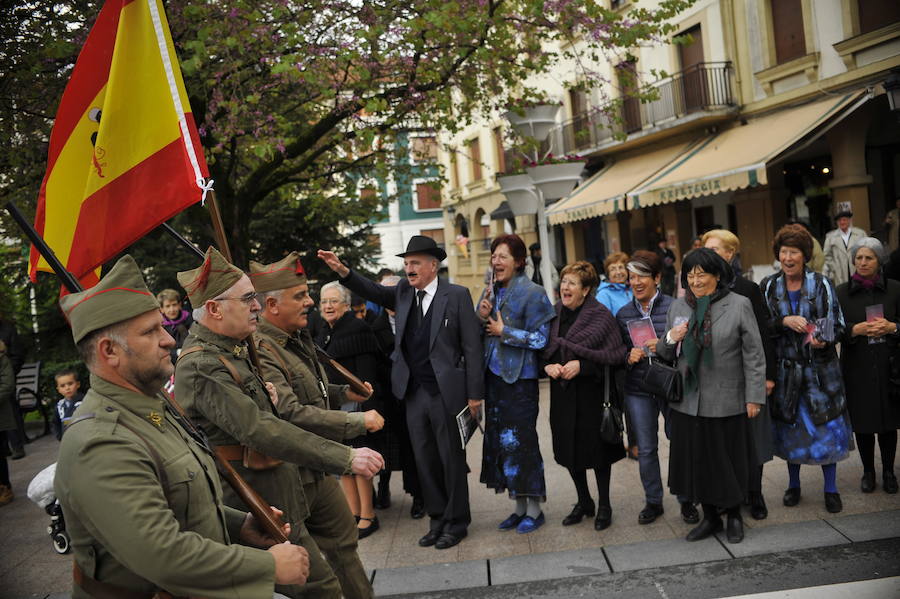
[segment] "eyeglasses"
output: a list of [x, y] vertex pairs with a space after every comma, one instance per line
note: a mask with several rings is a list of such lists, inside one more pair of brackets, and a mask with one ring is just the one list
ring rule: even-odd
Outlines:
[[214, 302], [215, 301], [236, 300], [240, 301], [246, 305], [251, 305], [258, 297], [258, 292], [250, 292], [238, 297], [225, 297], [215, 298]]

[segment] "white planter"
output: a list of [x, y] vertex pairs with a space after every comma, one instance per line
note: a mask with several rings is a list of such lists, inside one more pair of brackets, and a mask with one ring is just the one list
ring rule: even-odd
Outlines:
[[531, 137], [539, 141], [544, 141], [552, 128], [557, 126], [556, 117], [562, 105], [555, 104], [533, 106], [524, 110], [524, 116], [520, 116], [516, 111], [508, 111], [503, 116], [517, 132], [521, 136]]
[[542, 165], [525, 168], [532, 182], [541, 192], [546, 200], [555, 200], [567, 196], [581, 179], [581, 174], [586, 162], [576, 162]]
[[517, 175], [498, 176], [497, 181], [500, 186], [500, 190], [506, 198], [511, 210], [514, 215], [519, 216], [537, 213], [538, 199], [531, 177], [526, 174]]

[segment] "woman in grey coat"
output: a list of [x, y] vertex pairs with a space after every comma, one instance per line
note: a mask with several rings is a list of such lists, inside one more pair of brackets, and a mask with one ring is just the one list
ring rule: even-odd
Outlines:
[[759, 331], [749, 299], [729, 291], [729, 286], [733, 273], [729, 265], [711, 249], [701, 248], [688, 253], [683, 260], [681, 282], [686, 291], [685, 297], [675, 301], [669, 311], [665, 339], [656, 347], [660, 357], [676, 361], [684, 382], [683, 400], [672, 404], [669, 485], [671, 492], [702, 504], [704, 518], [686, 537], [688, 541], [698, 541], [723, 529], [719, 510], [724, 509], [727, 514], [726, 536], [731, 544], [743, 540], [743, 525], [740, 514], [740, 504], [747, 498], [756, 462], [753, 439], [748, 419], [756, 417], [765, 403], [765, 358]]

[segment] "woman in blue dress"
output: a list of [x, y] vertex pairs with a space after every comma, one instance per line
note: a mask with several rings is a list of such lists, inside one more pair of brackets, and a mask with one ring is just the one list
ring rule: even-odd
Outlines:
[[771, 401], [775, 454], [788, 462], [789, 484], [783, 498], [784, 506], [798, 505], [801, 495], [799, 473], [802, 464], [820, 465], [823, 471], [825, 507], [830, 513], [842, 511], [842, 503], [836, 484], [836, 463], [847, 458], [852, 445], [852, 433], [847, 411], [843, 379], [835, 345], [844, 332], [845, 322], [833, 284], [827, 277], [807, 269], [806, 264], [812, 256], [812, 238], [801, 225], [786, 225], [776, 234], [773, 246], [775, 258], [781, 262], [782, 271], [761, 281], [761, 287], [771, 315], [770, 330], [775, 342], [777, 362], [776, 379]]
[[548, 342], [550, 323], [556, 314], [543, 288], [529, 280], [524, 274], [526, 251], [525, 243], [517, 235], [503, 235], [495, 239], [491, 245], [494, 285], [486, 289], [479, 300], [477, 313], [485, 324], [485, 429], [481, 482], [498, 493], [506, 491], [516, 503], [514, 512], [499, 525], [500, 530], [516, 529], [520, 533], [529, 533], [541, 526], [545, 520], [540, 505], [546, 498], [543, 464], [537, 437], [539, 354]]

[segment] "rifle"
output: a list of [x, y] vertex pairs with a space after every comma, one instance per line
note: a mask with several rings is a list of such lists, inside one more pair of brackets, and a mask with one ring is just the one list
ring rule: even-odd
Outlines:
[[[228, 461], [221, 458], [215, 451], [211, 451], [219, 471], [232, 488], [246, 505], [257, 521], [279, 544], [288, 540], [282, 529], [282, 524], [272, 512], [268, 504], [237, 472]], [[84, 291], [79, 282], [62, 264], [51, 249], [12, 202], [7, 202], [5, 208], [25, 233], [34, 246], [44, 258], [69, 292], [73, 293]], [[196, 439], [199, 431], [176, 402], [172, 399], [170, 403], [189, 428], [188, 432]], [[203, 441], [203, 446], [209, 451], [208, 445]]]

